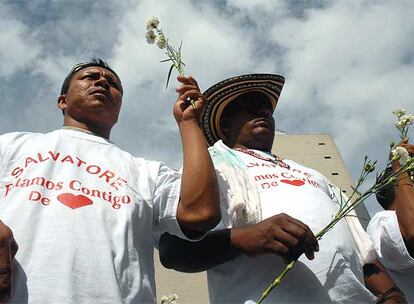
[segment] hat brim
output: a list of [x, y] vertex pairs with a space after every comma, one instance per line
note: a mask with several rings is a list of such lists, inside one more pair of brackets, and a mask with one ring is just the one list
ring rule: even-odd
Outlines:
[[210, 146], [219, 140], [224, 138], [220, 124], [223, 111], [234, 99], [243, 94], [251, 92], [258, 92], [264, 94], [268, 98], [272, 105], [273, 111], [275, 110], [279, 97], [285, 81], [285, 77], [275, 74], [247, 74], [226, 79], [214, 85], [205, 91], [203, 94], [207, 99], [208, 103], [203, 113], [202, 113], [200, 122], [207, 141]]

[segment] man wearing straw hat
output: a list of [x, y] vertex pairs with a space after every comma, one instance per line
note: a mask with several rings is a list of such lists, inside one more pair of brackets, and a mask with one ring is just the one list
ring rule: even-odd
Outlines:
[[[369, 239], [357, 219], [353, 218], [339, 222], [318, 244], [313, 234], [330, 222], [337, 209], [334, 199], [338, 192], [320, 173], [290, 160], [284, 160], [271, 153], [275, 130], [273, 115], [284, 81], [283, 76], [268, 74], [249, 74], [226, 79], [208, 89], [204, 94], [209, 102], [202, 116], [201, 122], [216, 169], [221, 190], [222, 222], [205, 239], [196, 243], [183, 242], [167, 234], [163, 235], [159, 245], [161, 261], [168, 268], [189, 272], [208, 270], [209, 295], [211, 303], [245, 303], [258, 300], [265, 289], [285, 267], [285, 262], [298, 258], [296, 265], [267, 299], [268, 303], [339, 302], [368, 303], [377, 301], [375, 297], [364, 285], [363, 265], [374, 261]], [[372, 291], [378, 294], [394, 286], [393, 281], [383, 280], [378, 284], [373, 281], [386, 275], [375, 266], [374, 271], [364, 277], [371, 286]]]

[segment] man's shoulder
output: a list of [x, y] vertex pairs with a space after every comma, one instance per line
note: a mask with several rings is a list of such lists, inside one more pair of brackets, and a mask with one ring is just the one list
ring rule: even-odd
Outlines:
[[380, 222], [385, 219], [388, 219], [396, 217], [396, 215], [395, 211], [391, 210], [384, 210], [376, 213], [371, 219], [370, 224], [376, 222]]
[[161, 161], [148, 159], [145, 157], [137, 155], [135, 155], [132, 153], [123, 149], [123, 148], [117, 146], [117, 145], [113, 144], [111, 148], [118, 156], [121, 159], [125, 162], [129, 162], [134, 164], [134, 166], [144, 169], [145, 168], [150, 171], [156, 172], [157, 175], [161, 172], [170, 170], [174, 171], [178, 171], [173, 169], [172, 169], [165, 164], [165, 163]]
[[378, 243], [383, 235], [385, 231], [388, 236], [390, 234], [395, 235], [391, 238], [395, 241], [400, 238], [401, 238], [401, 234], [399, 228], [398, 220], [395, 211], [391, 210], [385, 210], [376, 213], [371, 219], [367, 227], [367, 232], [371, 237], [375, 243]]
[[11, 132], [9, 133], [5, 133], [1, 135], [0, 136], [0, 141], [3, 142], [11, 142], [22, 139], [26, 138], [30, 138], [36, 136], [41, 136], [46, 135], [42, 133], [26, 132]]
[[380, 260], [386, 268], [399, 272], [408, 270], [409, 269], [414, 269], [414, 259], [410, 254], [407, 248], [400, 230], [397, 217], [395, 211], [389, 210], [377, 212], [368, 225], [367, 231], [373, 240], [377, 254]]
[[385, 211], [380, 211], [375, 214], [371, 219], [368, 225], [367, 230], [370, 234], [374, 231], [378, 229], [378, 227], [383, 225], [386, 223], [394, 222], [398, 227], [398, 222], [395, 211], [391, 210], [383, 210]]

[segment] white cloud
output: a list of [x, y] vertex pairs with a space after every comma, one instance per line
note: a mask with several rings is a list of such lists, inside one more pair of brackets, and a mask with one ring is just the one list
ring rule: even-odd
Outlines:
[[[33, 64], [33, 60], [38, 56], [40, 49], [36, 42], [31, 39], [30, 35], [28, 35], [28, 28], [20, 22], [7, 17], [2, 13], [0, 16], [0, 28], [2, 29], [0, 32], [0, 77], [9, 77], [15, 73], [24, 69]], [[4, 4], [0, 4], [0, 11], [4, 11], [7, 9]]]
[[[348, 163], [354, 154], [361, 153], [360, 148], [362, 143], [368, 141], [373, 132], [382, 132], [385, 127], [390, 131], [393, 127], [391, 111], [401, 105], [410, 107], [412, 100], [410, 92], [414, 76], [413, 56], [414, 52], [414, 40], [406, 37], [413, 37], [414, 33], [413, 5], [405, 1], [337, 1], [324, 9], [309, 9], [302, 19], [287, 17], [272, 25], [271, 38], [286, 50], [284, 61], [288, 79], [279, 111], [293, 112], [303, 108], [314, 116], [306, 118], [306, 113], [297, 113], [298, 116], [305, 116], [303, 129], [309, 128], [313, 130], [327, 130], [334, 135]], [[370, 147], [388, 143], [372, 142], [367, 153], [373, 152]], [[288, 122], [290, 129], [295, 129], [294, 122]], [[349, 143], [351, 137], [353, 142]]]

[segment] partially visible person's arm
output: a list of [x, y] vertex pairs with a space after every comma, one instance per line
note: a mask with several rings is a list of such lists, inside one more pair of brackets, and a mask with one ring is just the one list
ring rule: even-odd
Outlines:
[[160, 239], [159, 246], [159, 251], [161, 263], [167, 268], [171, 268], [183, 272], [198, 272], [203, 271], [231, 260], [242, 254], [252, 256], [267, 253], [271, 253], [279, 255], [287, 262], [297, 258], [304, 252], [309, 260], [314, 258], [314, 252], [319, 250], [318, 243], [315, 237], [309, 227], [301, 222], [285, 214], [278, 214], [256, 224], [241, 228], [235, 228], [209, 232], [201, 241], [195, 242], [190, 242], [168, 234], [163, 234]]
[[[181, 85], [177, 90], [179, 97], [174, 107], [173, 112], [179, 128], [183, 146], [183, 166], [180, 197], [180, 202], [177, 213], [177, 219], [182, 229], [188, 232], [203, 232], [213, 229], [219, 222], [221, 217], [219, 188], [213, 164], [208, 151], [206, 142], [202, 131], [198, 124], [198, 118], [206, 105], [206, 100], [202, 95], [195, 79], [191, 77], [184, 77], [180, 76], [177, 78]], [[189, 98], [194, 101], [194, 107], [190, 105]]]
[[9, 227], [0, 220], [0, 303], [9, 303], [12, 287], [12, 266], [14, 258], [18, 248], [17, 244], [14, 239], [13, 234]]
[[200, 241], [194, 242], [188, 241], [167, 233], [162, 234], [158, 245], [160, 260], [162, 265], [167, 268], [183, 272], [191, 273], [204, 271], [233, 259], [242, 254], [242, 251], [231, 245], [230, 237], [231, 229], [224, 229], [226, 230], [211, 231]]
[[395, 303], [407, 303], [404, 293], [398, 288], [381, 263], [377, 259], [373, 263], [365, 264], [363, 268], [365, 285], [378, 299], [378, 303], [386, 303], [390, 304]]
[[[396, 213], [401, 233], [405, 243], [408, 251], [411, 256], [414, 257], [414, 185], [407, 172], [399, 174], [397, 184], [395, 187], [395, 203]], [[398, 145], [405, 148], [409, 153], [412, 158], [414, 155], [414, 145], [408, 144], [408, 140], [404, 140]], [[398, 161], [393, 161], [392, 166], [394, 171], [401, 167]]]

